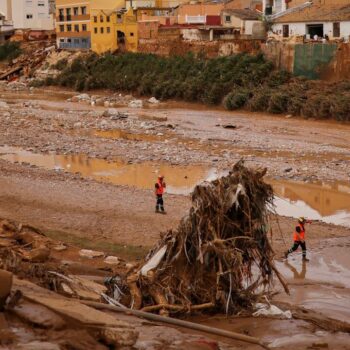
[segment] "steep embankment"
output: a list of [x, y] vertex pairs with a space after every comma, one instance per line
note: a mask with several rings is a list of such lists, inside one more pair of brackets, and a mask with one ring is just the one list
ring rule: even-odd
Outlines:
[[229, 110], [244, 108], [253, 111], [267, 112], [277, 114], [285, 113], [295, 115], [301, 115], [307, 118], [334, 119], [341, 121], [350, 120], [350, 82], [329, 83], [292, 77], [288, 72], [274, 70], [273, 64], [260, 55], [240, 54], [233, 56], [206, 59], [189, 55], [182, 57], [159, 57], [154, 55], [127, 53], [129, 54], [97, 56], [93, 54], [85, 55], [74, 60], [70, 64], [65, 60], [58, 61], [54, 68], [60, 71], [57, 79], [47, 79], [35, 84], [57, 85], [74, 88], [78, 90], [107, 89], [133, 92], [143, 95], [152, 95], [160, 99], [177, 99], [208, 104], [223, 104]]

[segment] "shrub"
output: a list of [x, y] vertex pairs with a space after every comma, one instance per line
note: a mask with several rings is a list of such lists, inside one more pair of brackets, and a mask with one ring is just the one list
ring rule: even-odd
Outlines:
[[267, 111], [270, 113], [277, 114], [286, 112], [288, 109], [288, 94], [287, 94], [283, 92], [274, 92], [276, 93], [272, 93], [270, 99], [269, 98], [269, 103]]
[[54, 69], [61, 71], [62, 71], [66, 68], [68, 64], [68, 60], [65, 58], [63, 58], [56, 62], [56, 64], [51, 65], [51, 68]]
[[224, 100], [224, 105], [226, 109], [231, 110], [235, 110], [244, 107], [249, 98], [249, 93], [247, 90], [241, 89], [237, 89], [239, 90], [233, 91], [226, 96]]
[[339, 95], [334, 96], [331, 101], [330, 112], [332, 118], [337, 120], [340, 121], [350, 121], [350, 96], [349, 94]]
[[6, 60], [10, 60], [14, 59], [19, 56], [22, 52], [20, 45], [18, 42], [6, 42], [5, 44], [1, 45], [0, 46], [0, 61]]
[[271, 97], [271, 92], [269, 89], [263, 88], [253, 92], [253, 97], [249, 100], [248, 107], [251, 111], [265, 111], [268, 109], [270, 97]]
[[289, 113], [295, 115], [303, 114], [305, 117], [326, 118], [332, 117], [341, 120], [349, 119], [349, 105], [350, 83], [346, 81], [339, 83], [329, 84], [317, 81], [311, 81], [304, 78], [293, 78], [287, 71], [274, 71], [272, 63], [265, 60], [262, 54], [257, 55], [239, 54], [230, 56], [207, 59], [202, 55], [196, 56], [190, 53], [184, 56], [160, 57], [152, 54], [130, 53], [115, 55], [108, 53], [101, 56], [94, 54], [87, 54], [76, 59], [68, 65], [64, 60], [60, 60], [56, 65], [61, 71], [57, 79], [50, 83], [82, 90], [97, 89], [101, 88], [127, 92], [136, 91], [141, 95], [152, 95], [159, 99], [177, 98], [192, 102], [203, 102], [207, 104], [219, 104], [223, 102], [226, 109], [233, 110], [247, 106], [252, 111], [267, 111], [271, 113]]
[[41, 87], [46, 85], [50, 85], [51, 84], [46, 84], [48, 83], [44, 80], [38, 79], [34, 79], [36, 80], [32, 80], [29, 84], [30, 87]]
[[303, 106], [302, 111], [302, 115], [308, 118], [319, 118], [326, 119], [330, 118], [331, 114], [330, 109], [331, 111], [331, 102], [327, 95], [319, 94], [317, 94], [310, 97], [308, 97]]
[[280, 70], [282, 71], [276, 71], [272, 72], [270, 76], [268, 78], [267, 85], [274, 88], [278, 87], [288, 82], [291, 78], [291, 74], [288, 72], [284, 70]]

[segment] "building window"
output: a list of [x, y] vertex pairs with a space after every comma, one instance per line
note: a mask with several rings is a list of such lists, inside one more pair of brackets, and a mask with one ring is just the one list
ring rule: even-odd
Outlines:
[[33, 15], [31, 14], [27, 14], [26, 17], [26, 19], [32, 19], [33, 17]]
[[26, 0], [26, 6], [28, 7], [32, 7], [33, 3], [33, 1], [31, 0]]
[[79, 44], [80, 40], [78, 39], [74, 39], [74, 44]]
[[73, 10], [74, 16], [77, 16], [78, 14], [78, 9], [79, 11], [78, 7], [74, 7]]
[[94, 23], [97, 23], [97, 16], [94, 16]]
[[106, 29], [107, 33], [110, 33], [110, 27], [107, 27]]
[[71, 43], [71, 39], [70, 38], [66, 40], [68, 41], [66, 42]]
[[64, 25], [60, 25], [59, 28], [60, 28], [60, 32], [64, 32]]
[[100, 29], [100, 33], [103, 34], [104, 32], [104, 28], [102, 26]]
[[88, 40], [87, 42], [87, 39], [82, 39], [82, 41], [81, 39], [82, 43], [87, 44]]
[[66, 10], [67, 21], [71, 21], [71, 10], [72, 9], [68, 8]]
[[63, 9], [59, 9], [59, 21], [62, 21], [60, 22], [64, 21], [64, 10]]
[[60, 41], [60, 43], [64, 43], [65, 41], [65, 39], [61, 38]]
[[103, 15], [100, 15], [100, 21], [101, 23], [104, 22], [104, 19]]
[[133, 37], [134, 35], [133, 31], [132, 33], [131, 31], [130, 36]]
[[42, 1], [39, 1], [38, 4], [39, 7], [44, 7], [45, 5], [46, 4]]
[[79, 32], [79, 25], [74, 25], [74, 30], [75, 32]]
[[340, 22], [334, 22], [333, 25], [333, 37], [340, 37]]
[[98, 28], [96, 26], [94, 29], [94, 33], [97, 34], [98, 32]]
[[86, 15], [86, 7], [84, 6], [85, 7], [81, 7], [81, 13], [82, 15]]
[[225, 17], [225, 22], [231, 22], [231, 16], [227, 15]]
[[283, 37], [289, 37], [289, 25], [283, 25]]
[[72, 31], [72, 26], [71, 25], [67, 25], [67, 31], [70, 32]]
[[86, 24], [82, 24], [82, 31], [87, 31], [87, 25]]
[[110, 16], [107, 16], [106, 19], [107, 22], [110, 22]]

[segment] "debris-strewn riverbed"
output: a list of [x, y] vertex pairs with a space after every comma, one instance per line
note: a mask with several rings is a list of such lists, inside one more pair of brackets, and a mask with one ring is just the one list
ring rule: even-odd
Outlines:
[[[290, 245], [296, 217], [303, 215], [315, 220], [308, 228], [307, 239], [311, 262], [304, 267], [298, 254], [289, 259], [290, 265], [279, 266], [293, 287], [291, 299], [277, 295], [276, 302], [308, 308], [344, 322], [350, 322], [349, 315], [340, 308], [348, 297], [344, 286], [340, 287], [335, 279], [328, 277], [339, 275], [342, 280], [348, 278], [349, 260], [343, 251], [348, 245], [350, 218], [350, 126], [334, 123], [210, 109], [195, 105], [182, 105], [177, 102], [139, 101], [134, 97], [97, 91], [94, 96], [76, 96], [72, 91], [30, 89], [19, 83], [1, 84], [0, 91], [0, 216], [39, 228], [49, 237], [75, 247], [96, 249], [112, 253], [128, 262], [140, 259], [159, 238], [161, 233], [176, 226], [191, 204], [188, 195], [195, 184], [206, 179], [212, 179], [227, 171], [239, 159], [244, 158], [247, 165], [268, 168], [267, 177], [276, 190], [277, 215], [272, 226], [272, 244], [278, 260]], [[330, 336], [330, 330], [301, 319], [285, 320], [233, 319], [220, 321], [216, 318], [203, 319], [198, 322], [211, 324], [261, 337], [282, 349], [298, 345], [300, 349], [328, 347], [332, 349], [348, 349], [349, 339], [345, 332]], [[164, 174], [168, 189], [165, 195], [166, 215], [155, 215], [153, 186], [158, 174]], [[61, 260], [75, 260], [76, 248], [61, 253]], [[200, 348], [195, 339], [194, 349], [211, 349], [211, 342], [205, 341]], [[163, 333], [184, 340], [171, 328]], [[155, 331], [151, 326], [145, 333], [145, 344], [151, 341], [146, 335]], [[159, 344], [153, 343], [153, 348], [164, 348], [166, 337]], [[247, 348], [244, 344], [232, 343], [230, 348]], [[335, 296], [333, 305], [326, 296], [326, 291]], [[328, 258], [321, 259], [323, 251]]]

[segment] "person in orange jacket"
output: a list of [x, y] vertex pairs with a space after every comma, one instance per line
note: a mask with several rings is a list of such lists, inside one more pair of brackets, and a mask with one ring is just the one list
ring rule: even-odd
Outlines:
[[164, 176], [160, 175], [159, 177], [158, 175], [158, 180], [156, 184], [155, 185], [156, 205], [156, 209], [155, 212], [157, 213], [161, 212], [161, 213], [165, 214], [164, 203], [163, 198], [163, 194], [165, 190], [166, 186], [166, 184], [164, 181]]
[[303, 216], [298, 219], [298, 224], [295, 229], [293, 236], [294, 243], [292, 247], [287, 251], [285, 253], [285, 258], [287, 258], [289, 254], [297, 250], [300, 245], [302, 249], [302, 253], [303, 261], [308, 261], [310, 260], [306, 257], [306, 253], [305, 232], [305, 224], [307, 223], [311, 223], [311, 221], [310, 220], [306, 220]]

